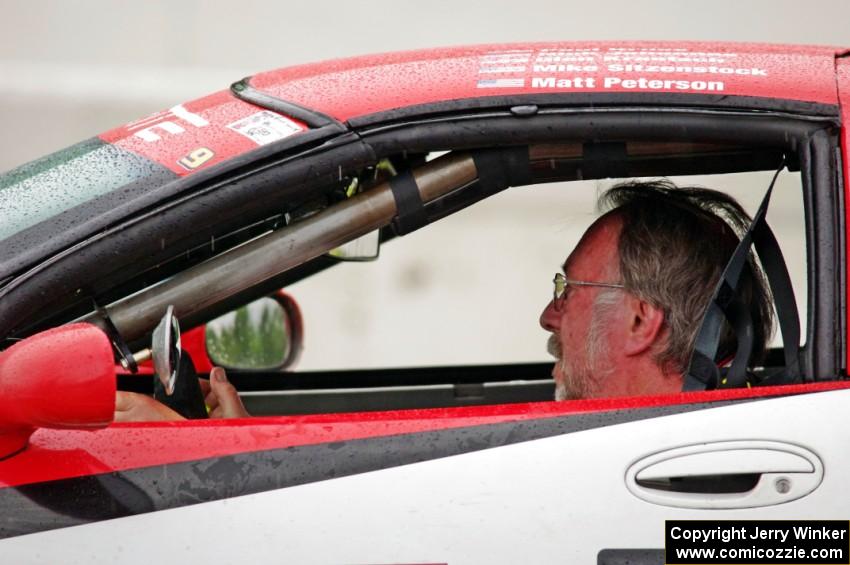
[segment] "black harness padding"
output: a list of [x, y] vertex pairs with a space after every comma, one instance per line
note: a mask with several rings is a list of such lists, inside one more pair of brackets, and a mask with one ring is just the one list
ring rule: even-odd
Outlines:
[[501, 191], [511, 186], [520, 186], [529, 184], [533, 182], [529, 157], [527, 146], [521, 146], [478, 150], [472, 153], [473, 161], [477, 170], [479, 190], [483, 196], [488, 196]]
[[204, 419], [209, 418], [203, 394], [194, 364], [188, 352], [183, 351], [181, 355], [173, 392], [170, 396], [165, 392], [165, 388], [156, 374], [153, 375], [154, 391], [154, 399], [164, 404], [188, 419]]
[[754, 244], [771, 287], [772, 293], [784, 346], [784, 356], [785, 366], [782, 372], [772, 376], [769, 383], [765, 381], [761, 384], [779, 384], [783, 382], [799, 383], [802, 379], [799, 358], [800, 328], [800, 321], [791, 281], [785, 262], [774, 234], [764, 221], [762, 226], [755, 230], [753, 236]]
[[[789, 274], [774, 234], [766, 222], [766, 214], [773, 188], [779, 173], [784, 166], [784, 161], [782, 166], [777, 170], [750, 227], [741, 239], [726, 267], [710, 302], [696, 338], [695, 346], [683, 384], [683, 391], [707, 390], [719, 387], [743, 387], [747, 381], [746, 369], [752, 354], [754, 335], [753, 323], [749, 310], [741, 301], [738, 292], [742, 274], [751, 246], [755, 247], [772, 292], [784, 345], [785, 368], [760, 384], [776, 384], [800, 382], [799, 347], [799, 318]], [[726, 376], [725, 382], [721, 382], [717, 362], [718, 351], [724, 317], [735, 330], [737, 345], [734, 361]]]
[[412, 232], [427, 224], [427, 217], [417, 183], [411, 171], [407, 171], [390, 179], [390, 187], [396, 204], [397, 214], [392, 224], [395, 233], [400, 236]]
[[582, 178], [619, 178], [629, 176], [628, 169], [627, 151], [625, 142], [584, 142], [583, 147]]
[[747, 379], [747, 366], [752, 353], [754, 342], [754, 327], [751, 315], [747, 306], [742, 302], [738, 296], [733, 296], [725, 312], [734, 330], [737, 340], [736, 353], [732, 364], [725, 378], [725, 382], [721, 381], [722, 387], [741, 387], [746, 385]]

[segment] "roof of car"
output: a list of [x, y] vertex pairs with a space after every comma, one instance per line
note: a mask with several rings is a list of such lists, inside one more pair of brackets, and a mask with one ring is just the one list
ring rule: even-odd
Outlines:
[[[765, 99], [816, 113], [838, 104], [835, 57], [847, 50], [838, 47], [729, 43], [667, 42], [556, 42], [544, 43], [482, 45], [379, 54], [300, 65], [257, 74], [225, 90], [194, 100], [101, 134], [102, 140], [162, 164], [180, 177], [197, 172], [274, 141], [318, 127], [309, 117], [344, 122], [355, 129], [402, 117], [418, 119], [460, 109], [511, 107], [515, 104], [597, 105], [609, 102], [664, 105], [703, 105], [765, 109]], [[206, 151], [206, 160], [193, 160], [197, 151]], [[252, 90], [258, 96], [248, 96], [244, 89]]]
[[396, 108], [442, 101], [503, 95], [576, 92], [587, 93], [672, 93], [775, 98], [836, 105], [835, 57], [847, 49], [836, 47], [730, 43], [673, 42], [553, 42], [549, 43], [501, 44], [424, 50], [364, 56], [290, 67], [254, 75], [250, 80], [251, 86], [280, 99], [299, 104], [343, 121]]

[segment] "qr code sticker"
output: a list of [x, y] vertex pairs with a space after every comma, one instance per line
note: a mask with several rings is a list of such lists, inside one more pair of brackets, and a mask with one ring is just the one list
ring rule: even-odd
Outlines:
[[305, 130], [302, 126], [287, 118], [269, 111], [261, 111], [227, 125], [226, 127], [252, 140], [258, 145], [265, 145], [285, 138]]

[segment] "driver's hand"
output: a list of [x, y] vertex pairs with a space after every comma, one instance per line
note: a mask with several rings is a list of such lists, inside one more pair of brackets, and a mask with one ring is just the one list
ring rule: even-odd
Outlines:
[[201, 388], [205, 396], [205, 403], [208, 409], [210, 418], [234, 418], [251, 417], [244, 407], [236, 389], [227, 379], [224, 369], [220, 367], [215, 367], [210, 371], [210, 381], [200, 380]]
[[[251, 417], [244, 407], [235, 388], [227, 379], [224, 369], [215, 366], [210, 373], [210, 380], [199, 379], [201, 389], [205, 396], [205, 402], [208, 408], [210, 418], [230, 418]], [[118, 391], [116, 395], [116, 405], [114, 415], [114, 422], [165, 421], [184, 420], [183, 416], [147, 395], [132, 392]]]
[[185, 420], [185, 418], [179, 414], [163, 404], [146, 395], [137, 393], [121, 391], [117, 391], [114, 418], [115, 422], [161, 421]]

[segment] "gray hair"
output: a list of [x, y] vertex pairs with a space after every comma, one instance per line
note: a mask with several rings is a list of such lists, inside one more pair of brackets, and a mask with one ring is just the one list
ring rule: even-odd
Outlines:
[[[601, 195], [598, 205], [601, 211], [607, 210], [623, 221], [618, 245], [620, 273], [626, 290], [663, 311], [669, 336], [665, 347], [655, 353], [655, 360], [665, 372], [674, 371], [682, 374], [687, 368], [695, 343], [696, 335], [712, 294], [728, 261], [751, 222], [748, 215], [734, 198], [714, 190], [697, 187], [678, 187], [667, 179], [648, 182], [632, 181], [616, 185]], [[753, 362], [760, 359], [773, 332], [774, 325], [771, 295], [763, 273], [751, 252], [743, 273], [741, 297], [750, 310], [754, 328]], [[718, 352], [721, 359], [734, 355], [737, 341], [733, 329], [725, 323]]]

